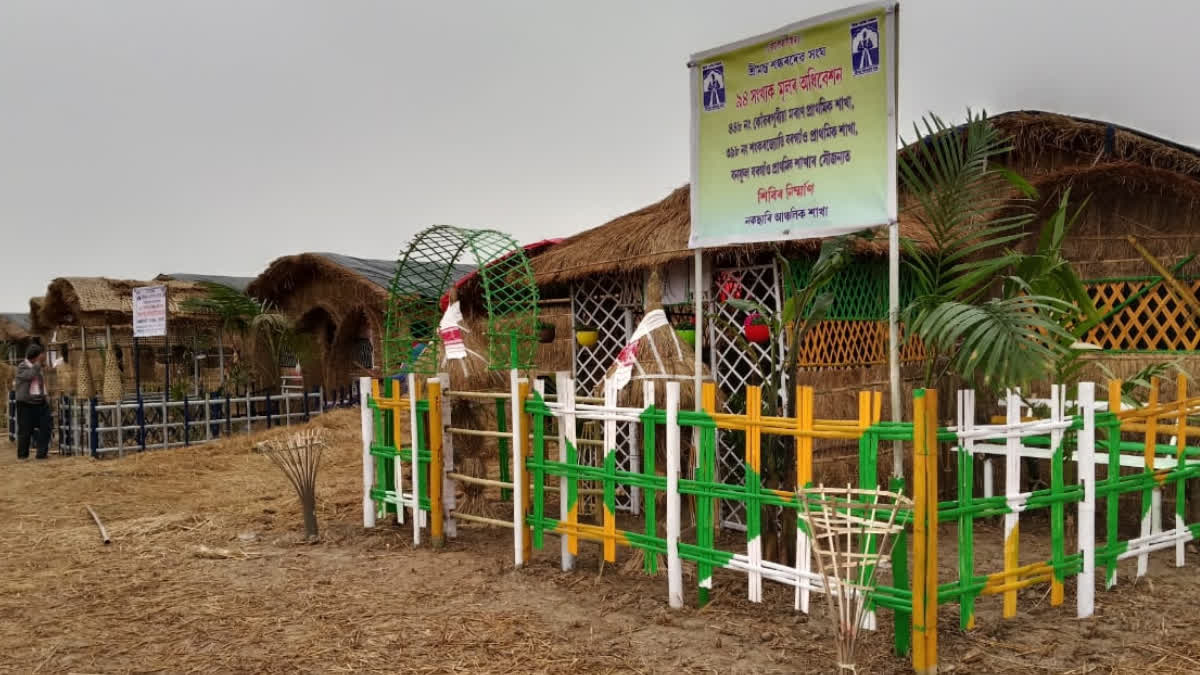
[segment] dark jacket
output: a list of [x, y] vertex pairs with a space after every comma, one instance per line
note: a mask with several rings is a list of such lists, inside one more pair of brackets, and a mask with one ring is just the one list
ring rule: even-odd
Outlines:
[[[46, 386], [41, 365], [33, 363], [27, 359], [18, 365], [15, 380], [16, 401], [20, 403], [35, 404], [46, 404]], [[36, 390], [36, 393], [31, 393], [31, 390]], [[36, 381], [37, 387], [33, 386]]]

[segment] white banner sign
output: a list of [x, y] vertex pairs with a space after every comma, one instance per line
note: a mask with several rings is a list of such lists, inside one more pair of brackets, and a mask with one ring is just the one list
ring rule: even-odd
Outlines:
[[165, 337], [167, 333], [167, 286], [134, 287], [132, 296], [134, 337]]

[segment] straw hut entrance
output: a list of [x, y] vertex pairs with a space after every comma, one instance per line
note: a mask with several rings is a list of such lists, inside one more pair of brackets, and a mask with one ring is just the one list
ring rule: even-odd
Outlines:
[[[270, 303], [295, 321], [298, 329], [310, 338], [316, 352], [301, 364], [306, 386], [323, 386], [327, 392], [340, 392], [348, 396], [362, 376], [380, 377], [382, 370], [382, 329], [389, 289], [398, 268], [395, 260], [367, 259], [333, 253], [302, 253], [277, 259], [248, 286], [247, 294]], [[468, 267], [456, 267], [451, 276], [455, 281], [469, 271]]]

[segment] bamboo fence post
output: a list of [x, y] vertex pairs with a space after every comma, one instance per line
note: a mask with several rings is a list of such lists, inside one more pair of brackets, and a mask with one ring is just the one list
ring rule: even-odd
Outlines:
[[[430, 456], [429, 469], [430, 536], [433, 547], [440, 548], [444, 545], [443, 529], [442, 494], [444, 468], [442, 457], [442, 408], [441, 381], [437, 378], [429, 378], [426, 383], [429, 403], [429, 418], [428, 439]], [[417, 462], [413, 466], [420, 466]]]
[[1077, 507], [1078, 537], [1078, 547], [1082, 560], [1082, 569], [1077, 580], [1077, 618], [1086, 618], [1092, 616], [1094, 609], [1095, 577], [1095, 502], [1096, 496], [1095, 473], [1095, 384], [1090, 382], [1081, 382], [1078, 386], [1078, 410], [1083, 419], [1082, 429], [1078, 432], [1076, 456], [1079, 482], [1083, 485], [1083, 498]]
[[[454, 480], [447, 475], [454, 470], [455, 463], [454, 438], [453, 434], [444, 433], [442, 437], [442, 446], [443, 464], [440, 470], [444, 478], [442, 493], [445, 512], [444, 528], [446, 536], [452, 539], [457, 538], [457, 524], [454, 515], [457, 506], [456, 499], [456, 488]], [[439, 373], [442, 395], [442, 419], [445, 426], [452, 426], [452, 411], [451, 398], [445, 395], [450, 387], [449, 373]]]
[[[1159, 412], [1159, 381], [1157, 377], [1151, 377], [1149, 397], [1146, 409], [1148, 413], [1145, 420], [1144, 445], [1144, 471], [1148, 474], [1154, 474]], [[1160, 487], [1153, 487], [1143, 491], [1140, 534], [1143, 541], [1148, 540], [1151, 535], [1157, 534], [1161, 527], [1161, 507], [1162, 493]], [[1142, 550], [1137, 559], [1136, 577], [1140, 578], [1148, 572], [1149, 552], [1148, 546], [1142, 544]]]
[[679, 543], [681, 524], [681, 503], [679, 489], [679, 477], [681, 465], [680, 429], [678, 423], [678, 414], [680, 390], [679, 383], [671, 381], [666, 384], [666, 438], [667, 462], [666, 473], [667, 495], [666, 508], [667, 512], [666, 535], [669, 598], [669, 607], [676, 609], [683, 608], [683, 592], [682, 565], [679, 552]]
[[371, 453], [371, 448], [373, 441], [374, 425], [373, 414], [368, 393], [372, 378], [362, 377], [360, 381], [360, 415], [362, 439], [363, 513], [363, 528], [375, 528], [375, 505], [371, 495], [374, 481], [375, 471], [374, 457]]
[[[421, 513], [420, 508], [419, 452], [420, 444], [417, 403], [419, 395], [416, 376], [410, 372], [407, 376], [409, 400], [411, 449], [410, 477], [412, 484], [412, 522], [414, 547], [420, 544]], [[401, 469], [401, 461], [398, 453], [401, 446], [400, 441], [399, 424], [394, 415], [394, 429], [397, 455], [394, 459], [396, 476], [397, 513], [403, 510], [403, 495], [400, 475]], [[393, 402], [399, 411], [399, 392], [396, 386], [392, 386]]]

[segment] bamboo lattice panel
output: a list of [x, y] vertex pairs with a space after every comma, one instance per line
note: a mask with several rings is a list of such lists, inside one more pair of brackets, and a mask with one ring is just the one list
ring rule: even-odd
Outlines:
[[[826, 320], [817, 324], [802, 343], [798, 364], [803, 367], [850, 367], [886, 364], [888, 357], [888, 323], [884, 321], [860, 320]], [[918, 339], [902, 342], [900, 357], [903, 362], [918, 361], [924, 359], [924, 350]]]
[[[1106, 350], [1123, 351], [1197, 351], [1200, 347], [1200, 331], [1188, 307], [1179, 302], [1165, 284], [1141, 280], [1092, 283], [1088, 285], [1088, 292], [1102, 316], [1144, 290], [1140, 296], [1087, 334], [1087, 341]], [[1200, 279], [1183, 282], [1194, 295], [1200, 296]]]

